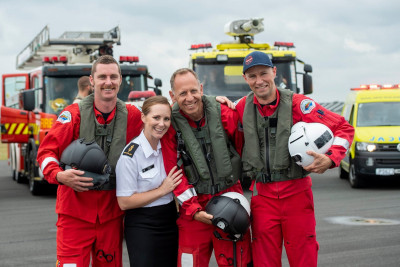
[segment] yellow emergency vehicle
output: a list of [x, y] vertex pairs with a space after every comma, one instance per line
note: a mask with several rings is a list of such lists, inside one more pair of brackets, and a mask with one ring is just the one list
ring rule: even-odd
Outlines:
[[400, 177], [400, 84], [398, 85], [362, 85], [358, 88], [352, 88], [345, 102], [342, 112], [342, 117], [343, 115], [355, 129], [355, 133], [353, 142], [346, 157], [341, 163], [339, 169], [341, 178], [349, 178], [350, 185], [354, 188], [359, 188], [365, 186], [368, 178]]
[[[310, 74], [312, 71], [312, 66], [299, 59], [296, 54], [295, 47], [293, 42], [274, 42], [274, 44], [262, 43], [254, 43], [254, 36], [264, 30], [263, 18], [256, 18], [252, 19], [247, 19], [231, 21], [225, 25], [224, 30], [226, 34], [234, 38], [234, 40], [220, 42], [214, 49], [210, 43], [196, 44], [191, 45], [191, 51], [189, 67], [195, 71], [203, 85], [204, 93], [208, 95], [223, 95], [234, 101], [246, 95], [250, 92], [250, 88], [242, 77], [243, 63], [244, 58], [250, 53], [256, 50], [267, 54], [277, 69], [277, 75], [275, 79], [275, 84], [282, 89], [287, 89], [297, 93], [310, 94], [313, 92], [312, 77]], [[304, 72], [298, 71], [296, 62], [303, 65]], [[301, 75], [300, 79], [303, 83], [302, 91], [300, 90], [298, 77], [296, 77]]]

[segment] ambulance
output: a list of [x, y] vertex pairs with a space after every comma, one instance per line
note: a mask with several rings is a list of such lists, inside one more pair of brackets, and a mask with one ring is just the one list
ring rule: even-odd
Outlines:
[[339, 171], [340, 178], [348, 178], [351, 188], [360, 188], [366, 186], [369, 179], [374, 178], [382, 179], [387, 177], [400, 178], [400, 84], [396, 85], [382, 85], [373, 84], [369, 85], [362, 85], [357, 88], [352, 88], [344, 104], [342, 115], [355, 129], [354, 139], [352, 144], [345, 159], [340, 162]]

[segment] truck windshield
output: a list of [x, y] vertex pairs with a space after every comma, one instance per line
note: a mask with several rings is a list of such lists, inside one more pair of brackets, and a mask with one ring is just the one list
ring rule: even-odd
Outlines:
[[[77, 83], [80, 76], [70, 77], [61, 76], [63, 77], [45, 77], [44, 83], [46, 88], [45, 93], [45, 103], [44, 112], [57, 115], [68, 105], [72, 104], [78, 92]], [[146, 79], [144, 75], [123, 75], [122, 82], [118, 95], [118, 98], [126, 102], [128, 99], [129, 92], [133, 90], [140, 91], [144, 91], [146, 87]]]
[[[229, 65], [217, 64], [215, 65], [195, 64], [194, 68], [199, 78], [203, 85], [204, 94], [211, 95], [227, 96], [229, 98], [234, 101], [248, 94], [250, 91], [249, 87], [242, 76], [242, 65]], [[275, 81], [276, 86], [283, 88], [289, 89], [296, 92], [296, 78], [294, 62], [279, 62], [274, 64], [277, 69], [277, 74]]]
[[361, 103], [358, 105], [357, 120], [357, 126], [361, 127], [376, 126], [400, 126], [400, 102], [374, 102], [372, 103]]

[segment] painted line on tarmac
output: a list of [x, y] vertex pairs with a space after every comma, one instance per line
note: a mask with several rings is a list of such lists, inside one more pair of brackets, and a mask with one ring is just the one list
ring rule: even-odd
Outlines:
[[380, 225], [378, 226], [387, 225], [400, 225], [400, 221], [381, 218], [368, 218], [352, 216], [334, 216], [336, 217], [331, 217], [325, 218], [325, 220], [331, 223], [336, 224], [346, 225], [363, 226], [367, 225], [370, 226], [375, 226]]

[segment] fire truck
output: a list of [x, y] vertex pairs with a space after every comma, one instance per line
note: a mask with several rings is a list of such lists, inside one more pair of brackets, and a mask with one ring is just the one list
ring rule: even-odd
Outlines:
[[[51, 39], [47, 25], [17, 56], [15, 67], [23, 72], [2, 75], [1, 132], [1, 141], [8, 144], [8, 157], [14, 179], [19, 183], [28, 181], [30, 192], [35, 196], [46, 192], [49, 186], [44, 179], [36, 160], [36, 156], [39, 145], [56, 120], [59, 113], [68, 105], [72, 103], [78, 92], [77, 81], [82, 76], [90, 76], [92, 62], [102, 55], [113, 55], [113, 45], [120, 45], [120, 30], [118, 26], [108, 31], [100, 32], [87, 32], [67, 31], [58, 38]], [[148, 86], [148, 78], [152, 79], [149, 73], [147, 66], [138, 64], [139, 58], [135, 56], [120, 56], [119, 60], [123, 79], [118, 96], [121, 100], [130, 102], [129, 94], [133, 91], [146, 91], [150, 90], [155, 94], [161, 94], [161, 79], [154, 79], [154, 87]]]
[[[203, 84], [204, 93], [210, 95], [224, 95], [234, 101], [248, 94], [250, 90], [242, 76], [243, 59], [250, 53], [256, 50], [266, 53], [271, 59], [274, 65], [277, 69], [277, 76], [274, 83], [279, 87], [288, 89], [300, 94], [297, 77], [301, 74], [303, 83], [303, 94], [311, 94], [313, 90], [311, 73], [312, 67], [296, 57], [295, 47], [292, 42], [276, 42], [272, 45], [265, 43], [254, 43], [254, 35], [264, 31], [263, 18], [255, 18], [257, 19], [238, 20], [230, 22], [225, 25], [225, 33], [235, 39], [230, 42], [223, 42], [219, 44], [213, 49], [211, 43], [197, 44], [191, 45], [190, 67], [198, 74], [200, 80]], [[304, 65], [304, 72], [297, 72], [296, 63]]]

